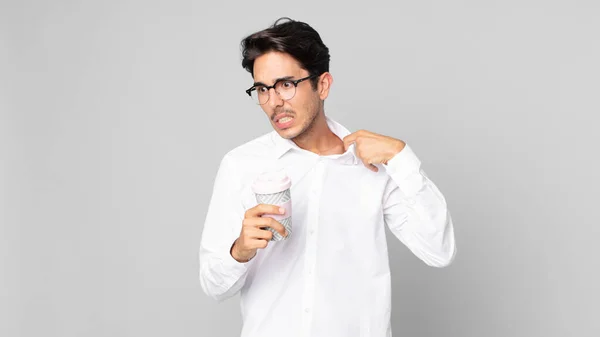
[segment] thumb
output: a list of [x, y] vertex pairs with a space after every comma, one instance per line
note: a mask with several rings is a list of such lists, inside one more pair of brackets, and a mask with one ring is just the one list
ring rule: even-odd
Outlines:
[[374, 172], [378, 172], [379, 168], [378, 170], [378, 167], [372, 164], [367, 164], [366, 167], [370, 170]]
[[351, 145], [355, 142], [356, 136], [354, 133], [343, 138], [344, 148], [347, 151], [350, 146]]
[[367, 161], [363, 161], [364, 166], [368, 169], [374, 172], [378, 172], [378, 167], [371, 163]]

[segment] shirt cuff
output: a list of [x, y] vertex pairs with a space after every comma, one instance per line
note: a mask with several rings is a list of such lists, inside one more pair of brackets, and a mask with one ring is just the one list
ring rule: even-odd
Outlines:
[[247, 272], [248, 268], [254, 259], [247, 262], [239, 262], [233, 258], [228, 249], [227, 249], [221, 258], [222, 263], [222, 267], [225, 272], [231, 279], [231, 281], [236, 281]]
[[404, 148], [397, 154], [393, 158], [388, 161], [387, 165], [383, 165], [388, 173], [405, 195], [410, 196], [414, 196], [423, 186], [425, 182], [423, 176], [420, 171], [421, 166], [421, 162], [420, 160], [407, 143]]

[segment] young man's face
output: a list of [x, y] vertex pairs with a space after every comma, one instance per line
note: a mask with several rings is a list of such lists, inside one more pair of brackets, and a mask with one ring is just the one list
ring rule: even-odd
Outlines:
[[[298, 83], [295, 89], [295, 93], [291, 99], [285, 100], [272, 89], [268, 90], [268, 101], [260, 106], [269, 119], [273, 127], [281, 137], [288, 139], [294, 139], [309, 129], [321, 108], [321, 101], [328, 95], [320, 84], [315, 91], [309, 79]], [[288, 54], [277, 52], [269, 52], [258, 57], [254, 63], [254, 82], [270, 86], [274, 84], [278, 79], [285, 78], [293, 80], [301, 79], [310, 75], [308, 71], [301, 68], [298, 62]], [[292, 82], [284, 86], [286, 90], [294, 90]], [[262, 95], [267, 95], [265, 90]]]

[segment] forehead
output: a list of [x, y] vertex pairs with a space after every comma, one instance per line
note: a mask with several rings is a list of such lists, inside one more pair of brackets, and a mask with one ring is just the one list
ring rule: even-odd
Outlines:
[[256, 58], [253, 69], [254, 73], [254, 79], [256, 82], [271, 83], [275, 81], [276, 79], [288, 76], [294, 76], [299, 77], [308, 73], [306, 70], [302, 69], [299, 63], [293, 57], [288, 54], [279, 52], [268, 52]]

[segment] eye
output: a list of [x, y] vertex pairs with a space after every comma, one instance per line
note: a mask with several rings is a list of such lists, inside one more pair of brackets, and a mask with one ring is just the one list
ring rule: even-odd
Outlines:
[[267, 91], [266, 88], [267, 87], [262, 86], [259, 86], [255, 87], [255, 88], [258, 93], [265, 93]]
[[293, 82], [291, 81], [284, 81], [282, 85], [283, 85], [283, 87], [287, 89], [293, 87]]

